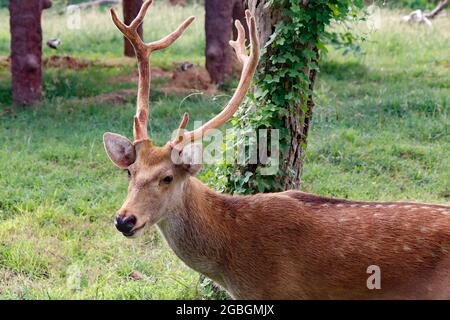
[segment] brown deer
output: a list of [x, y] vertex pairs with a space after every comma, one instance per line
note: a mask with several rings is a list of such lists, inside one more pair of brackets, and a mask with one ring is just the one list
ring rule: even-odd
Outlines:
[[[149, 54], [172, 44], [194, 19], [189, 17], [175, 32], [161, 40], [146, 45], [135, 32], [152, 1], [146, 1], [136, 19], [128, 26], [124, 25], [111, 9], [113, 21], [134, 46], [139, 64], [139, 84], [136, 114], [134, 118], [134, 143], [119, 135], [105, 132], [104, 145], [108, 156], [119, 168], [128, 170], [129, 178], [128, 198], [115, 216], [115, 225], [125, 236], [132, 237], [141, 232], [143, 228], [156, 224], [172, 249], [187, 265], [217, 282], [235, 299], [418, 299], [435, 299], [450, 298], [450, 205], [397, 202], [360, 202], [336, 199], [309, 194], [294, 190], [284, 192], [249, 196], [233, 196], [216, 193], [194, 177], [201, 167], [191, 162], [188, 150], [191, 142], [201, 138], [230, 119], [244, 98], [250, 86], [259, 58], [259, 47], [255, 21], [247, 10], [246, 17], [250, 32], [250, 55], [246, 52], [243, 26], [237, 21], [238, 39], [230, 42], [243, 66], [240, 82], [228, 105], [215, 117], [196, 130], [185, 133], [188, 117], [184, 115], [175, 138], [162, 147], [155, 146], [147, 135], [148, 103], [150, 84]], [[370, 277], [378, 275], [370, 270], [378, 271], [379, 281], [371, 282]]]

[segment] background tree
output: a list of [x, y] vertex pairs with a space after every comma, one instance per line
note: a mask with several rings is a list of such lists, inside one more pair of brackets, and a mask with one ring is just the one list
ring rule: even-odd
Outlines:
[[[129, 25], [137, 15], [143, 3], [143, 0], [123, 0], [122, 3], [124, 20], [125, 24]], [[130, 57], [134, 57], [135, 53], [133, 47], [129, 41], [124, 36], [124, 55]], [[140, 25], [138, 29], [138, 33], [142, 39], [143, 37], [143, 25]]]
[[42, 39], [41, 18], [42, 10], [51, 7], [51, 0], [26, 1], [20, 0], [10, 0], [9, 4], [10, 18], [11, 46], [11, 59], [12, 87], [13, 99], [14, 103], [22, 105], [29, 105], [42, 99]]
[[213, 83], [222, 83], [232, 72], [232, 50], [229, 45], [229, 40], [235, 36], [236, 31], [233, 25], [233, 21], [239, 19], [245, 27], [247, 32], [247, 26], [245, 22], [245, 16], [243, 0], [205, 0], [205, 21], [206, 43], [205, 58], [206, 56], [206, 67]]
[[[260, 42], [262, 47], [266, 44], [261, 60], [254, 93], [243, 105], [234, 122], [234, 128], [241, 130], [278, 129], [280, 133], [280, 167], [276, 175], [262, 175], [259, 170], [263, 165], [260, 158], [258, 164], [248, 164], [237, 166], [228, 164], [224, 169], [226, 187], [230, 192], [246, 193], [279, 191], [299, 188], [314, 105], [313, 91], [319, 64], [320, 51], [325, 49], [327, 38], [336, 39], [336, 34], [329, 34], [325, 28], [333, 21], [345, 19], [349, 14], [354, 15], [364, 4], [364, 0], [318, 0], [314, 1], [302, 0], [248, 0], [247, 4], [256, 19], [260, 35]], [[237, 144], [245, 144], [244, 139], [238, 139]]]

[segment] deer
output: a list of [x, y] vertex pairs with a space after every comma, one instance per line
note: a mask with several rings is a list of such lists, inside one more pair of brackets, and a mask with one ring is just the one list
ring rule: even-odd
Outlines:
[[120, 169], [127, 170], [129, 182], [127, 199], [115, 214], [114, 225], [125, 237], [135, 238], [146, 228], [156, 225], [170, 248], [187, 266], [211, 279], [236, 299], [450, 299], [450, 205], [407, 202], [377, 202], [355, 201], [326, 197], [295, 190], [276, 193], [263, 193], [252, 195], [231, 195], [219, 193], [211, 189], [195, 177], [202, 165], [192, 161], [192, 155], [203, 152], [194, 142], [226, 123], [237, 110], [249, 90], [259, 59], [260, 51], [255, 20], [249, 11], [245, 11], [250, 43], [247, 49], [243, 25], [236, 20], [237, 39], [230, 42], [243, 68], [237, 88], [222, 111], [194, 131], [186, 131], [189, 117], [185, 112], [174, 137], [162, 146], [155, 145], [148, 135], [150, 80], [150, 53], [170, 46], [193, 21], [195, 17], [190, 17], [173, 32], [160, 40], [145, 44], [137, 33], [137, 27], [141, 24], [152, 1], [146, 0], [135, 20], [126, 26], [111, 8], [112, 21], [134, 46], [139, 70], [136, 113], [133, 124], [134, 142], [121, 135], [107, 132], [103, 137], [104, 148], [111, 161]]

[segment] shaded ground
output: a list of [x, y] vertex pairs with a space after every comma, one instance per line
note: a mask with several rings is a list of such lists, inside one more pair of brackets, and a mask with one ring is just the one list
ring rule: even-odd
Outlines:
[[210, 77], [206, 69], [203, 67], [192, 65], [188, 63], [181, 63], [178, 67], [173, 73], [171, 78], [168, 83], [164, 84], [161, 89], [164, 93], [182, 96], [195, 92], [201, 92], [207, 95], [211, 95], [216, 94], [217, 90], [216, 86], [211, 83]]
[[[80, 59], [69, 56], [51, 55], [53, 56], [45, 57], [43, 59], [43, 67], [50, 68], [55, 68], [70, 69], [77, 70], [86, 68], [93, 63], [88, 61], [89, 60]], [[10, 68], [10, 57], [6, 56], [0, 56], [0, 67], [5, 68]]]
[[83, 69], [89, 66], [90, 62], [86, 60], [82, 59], [78, 59], [70, 56], [63, 56], [53, 55], [49, 57], [44, 57], [43, 62], [44, 67], [47, 67], [69, 69], [75, 70], [79, 69]]
[[[154, 67], [151, 68], [152, 79], [157, 79], [162, 80], [163, 84], [158, 89], [168, 95], [184, 96], [194, 92], [201, 92], [207, 95], [214, 95], [217, 91], [216, 86], [212, 84], [207, 70], [203, 67], [197, 66], [187, 62], [181, 62], [179, 63], [174, 63], [172, 70], [163, 70], [162, 68]], [[136, 71], [129, 74], [121, 75], [114, 77], [109, 80], [110, 83], [119, 83], [123, 82], [134, 83], [138, 83], [138, 72]]]
[[[126, 82], [137, 83], [138, 81], [138, 72], [137, 70], [127, 74], [116, 76], [109, 79], [110, 84], [111, 83], [115, 83]], [[169, 78], [172, 76], [172, 72], [163, 70], [162, 68], [155, 67], [151, 67], [151, 74], [153, 79], [156, 78]]]
[[113, 105], [124, 105], [129, 101], [136, 96], [137, 89], [123, 89], [112, 92], [105, 93], [97, 96], [86, 98], [81, 100], [82, 103], [87, 105], [92, 104], [97, 104], [104, 105], [102, 104]]

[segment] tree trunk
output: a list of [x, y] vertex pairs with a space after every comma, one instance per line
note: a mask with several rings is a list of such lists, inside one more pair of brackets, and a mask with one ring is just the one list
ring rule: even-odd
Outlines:
[[[287, 129], [289, 137], [287, 151], [280, 154], [280, 170], [285, 174], [275, 177], [277, 182], [276, 187], [266, 191], [281, 191], [300, 188], [302, 174], [309, 129], [313, 114], [313, 110], [315, 105], [312, 94], [316, 78], [316, 70], [311, 70], [307, 67], [302, 71], [309, 79], [309, 93], [307, 96], [307, 101], [302, 100], [300, 104], [291, 102], [282, 107], [288, 111], [286, 116], [283, 117], [282, 122]], [[280, 9], [276, 7], [267, 5], [268, 0], [248, 0], [247, 5], [255, 18], [258, 26], [260, 42], [261, 46], [263, 47], [275, 31], [275, 25], [283, 19]], [[260, 76], [264, 77], [271, 74], [271, 64], [269, 60], [276, 53], [272, 52], [272, 48], [267, 45], [267, 51], [262, 57], [260, 64], [259, 71]], [[317, 63], [319, 59], [319, 51], [317, 47], [309, 47], [317, 54], [310, 60]], [[283, 89], [286, 93], [295, 91], [290, 86], [293, 84], [285, 84]], [[243, 172], [249, 171], [256, 172], [256, 166], [250, 166], [240, 171]], [[308, 5], [308, 1], [303, 0], [303, 6]]]
[[[128, 25], [132, 22], [137, 15], [143, 3], [143, 0], [123, 0], [122, 2], [124, 21], [125, 24]], [[124, 55], [128, 57], [134, 57], [135, 55], [134, 49], [131, 43], [124, 36]], [[143, 38], [143, 28], [142, 23], [138, 29], [138, 33], [141, 38]]]
[[[305, 110], [299, 105], [294, 105], [296, 104], [286, 106], [288, 110], [288, 116], [283, 119], [286, 127], [289, 130], [290, 142], [288, 151], [285, 157], [280, 162], [280, 169], [290, 173], [279, 178], [282, 190], [299, 189], [301, 184], [301, 175], [302, 175], [309, 130], [315, 104], [313, 98], [312, 93], [314, 86], [317, 72], [314, 70], [305, 69], [305, 73], [308, 77], [310, 82], [309, 87], [310, 93], [306, 104], [307, 108]], [[319, 61], [319, 52], [317, 48], [312, 48], [316, 53], [315, 61]]]
[[206, 43], [205, 58], [206, 56], [206, 67], [213, 83], [221, 84], [225, 79], [231, 75], [232, 71], [232, 50], [229, 45], [229, 41], [232, 37], [232, 32], [235, 37], [235, 29], [233, 26], [233, 20], [239, 19], [246, 28], [246, 33], [248, 33], [245, 21], [244, 5], [242, 0], [205, 0], [205, 21]]
[[51, 0], [24, 1], [22, 0], [10, 0], [9, 4], [10, 18], [11, 46], [11, 61], [12, 87], [13, 103], [21, 105], [29, 105], [42, 100], [42, 39], [41, 18], [42, 10], [51, 7]]

